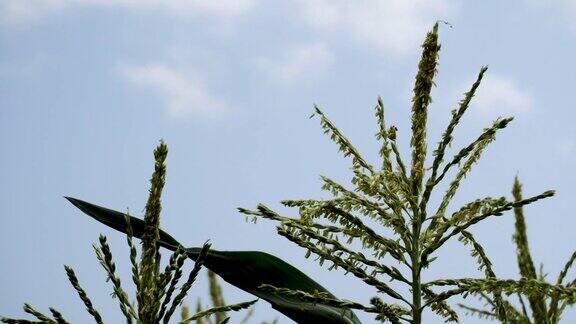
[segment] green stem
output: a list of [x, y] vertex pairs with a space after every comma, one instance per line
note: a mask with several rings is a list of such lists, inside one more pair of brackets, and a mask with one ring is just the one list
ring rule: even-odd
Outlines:
[[420, 256], [420, 237], [421, 223], [417, 214], [413, 217], [412, 230], [412, 241], [413, 241], [411, 253], [412, 269], [412, 294], [413, 298], [412, 303], [412, 324], [421, 324], [422, 309], [421, 308], [421, 288], [420, 275], [421, 271]]

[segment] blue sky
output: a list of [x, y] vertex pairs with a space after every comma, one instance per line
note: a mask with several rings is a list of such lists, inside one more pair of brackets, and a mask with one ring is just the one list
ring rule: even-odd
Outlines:
[[[144, 207], [153, 164], [152, 151], [161, 138], [169, 144], [167, 187], [164, 192], [163, 228], [191, 247], [210, 239], [217, 250], [261, 250], [280, 256], [323, 284], [340, 297], [366, 303], [374, 292], [354, 277], [319, 267], [313, 259], [304, 259], [304, 251], [275, 234], [275, 224], [269, 222], [247, 223], [235, 207], [253, 207], [261, 201], [291, 217], [295, 211], [279, 207], [281, 199], [322, 197], [320, 174], [348, 183], [350, 163], [322, 133], [317, 119], [307, 119], [317, 102], [370, 162], [378, 163], [373, 107], [379, 94], [384, 98], [389, 123], [396, 123], [405, 159], [408, 153], [411, 90], [423, 38], [437, 19], [449, 21], [454, 27], [440, 25], [440, 63], [429, 114], [429, 150], [433, 148], [456, 105], [483, 65], [490, 66], [486, 78], [456, 133], [451, 153], [472, 140], [498, 116], [515, 116], [515, 120], [500, 134], [462, 186], [449, 210], [468, 201], [485, 196], [509, 196], [513, 178], [518, 173], [526, 196], [556, 188], [557, 196], [525, 208], [533, 259], [544, 264], [550, 280], [554, 280], [575, 247], [573, 207], [576, 153], [576, 133], [573, 94], [576, 81], [576, 5], [569, 0], [549, 2], [532, 0], [502, 1], [296, 1], [226, 0], [206, 2], [193, 0], [5, 0], [0, 2], [0, 141], [3, 151], [0, 167], [0, 213], [3, 224], [1, 242], [0, 313], [20, 317], [22, 303], [29, 302], [43, 310], [55, 305], [73, 322], [86, 322], [89, 316], [68, 283], [62, 265], [72, 265], [91, 298], [109, 322], [121, 320], [121, 314], [109, 295], [111, 290], [91, 248], [100, 233], [108, 235], [124, 284], [130, 285], [125, 237], [86, 217], [61, 197], [67, 195], [138, 215]], [[472, 231], [486, 248], [498, 276], [517, 279], [511, 213], [478, 224]], [[440, 256], [425, 278], [481, 276], [467, 248], [455, 241], [440, 250]], [[255, 320], [270, 320], [278, 316], [281, 324], [291, 322], [262, 302], [257, 304]], [[251, 297], [228, 284], [224, 287], [228, 302], [240, 302]], [[187, 300], [192, 305], [198, 296], [208, 299], [203, 276]], [[563, 323], [576, 321], [576, 312], [567, 310]], [[439, 317], [429, 314], [428, 323], [441, 323]], [[482, 323], [462, 314], [463, 323]], [[358, 314], [368, 324], [372, 318]]]

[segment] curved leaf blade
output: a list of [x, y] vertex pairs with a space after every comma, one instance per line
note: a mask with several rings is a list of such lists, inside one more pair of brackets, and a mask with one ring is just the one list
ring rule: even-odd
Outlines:
[[[217, 274], [227, 282], [270, 303], [272, 307], [298, 323], [304, 324], [321, 323], [348, 324], [362, 324], [350, 308], [336, 307], [315, 303], [305, 302], [293, 296], [279, 295], [259, 288], [260, 285], [264, 284], [312, 293], [317, 292], [324, 292], [329, 294], [331, 298], [338, 299], [325, 288], [296, 268], [279, 258], [264, 252], [256, 251], [222, 251], [210, 250], [205, 260], [205, 266]], [[70, 197], [64, 197], [87, 215], [108, 226], [126, 234], [126, 214]], [[169, 234], [161, 230], [158, 245], [173, 251], [181, 244]], [[141, 238], [145, 223], [140, 219], [130, 216], [130, 223], [134, 237]], [[200, 248], [187, 248], [189, 257], [194, 260], [200, 252]]]

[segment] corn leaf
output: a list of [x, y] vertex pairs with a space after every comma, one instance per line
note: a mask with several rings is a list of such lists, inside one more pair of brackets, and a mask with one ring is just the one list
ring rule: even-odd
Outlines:
[[[272, 307], [298, 323], [314, 323], [357, 324], [361, 323], [351, 309], [344, 307], [338, 307], [303, 301], [295, 296], [279, 295], [261, 288], [263, 284], [311, 293], [325, 292], [333, 299], [337, 299], [329, 291], [302, 272], [279, 258], [264, 252], [254, 251], [223, 251], [209, 250], [204, 265], [227, 282], [270, 303]], [[133, 236], [138, 238], [142, 237], [144, 226], [143, 220], [106, 208], [95, 205], [75, 198], [65, 197], [69, 201], [87, 215], [108, 226], [126, 234], [127, 228], [126, 218], [129, 217]], [[181, 244], [166, 232], [160, 230], [158, 244], [174, 252]], [[201, 248], [187, 248], [188, 257], [195, 260], [200, 252]]]

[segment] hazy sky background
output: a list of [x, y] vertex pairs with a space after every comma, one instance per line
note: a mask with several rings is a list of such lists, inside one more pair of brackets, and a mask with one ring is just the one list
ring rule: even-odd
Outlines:
[[[525, 197], [556, 188], [557, 196], [525, 208], [531, 249], [535, 262], [543, 262], [552, 282], [576, 246], [574, 214], [576, 135], [573, 93], [576, 82], [576, 6], [573, 1], [345, 1], [171, 0], [1, 0], [0, 5], [0, 187], [0, 212], [3, 232], [0, 239], [0, 315], [25, 318], [21, 306], [26, 301], [47, 312], [50, 305], [58, 308], [74, 323], [90, 322], [89, 316], [67, 280], [62, 264], [73, 265], [82, 284], [108, 323], [120, 322], [122, 317], [91, 246], [102, 232], [108, 236], [124, 286], [131, 288], [125, 237], [85, 216], [61, 197], [67, 195], [140, 215], [145, 204], [153, 162], [152, 151], [161, 138], [169, 144], [167, 183], [163, 198], [162, 227], [188, 246], [198, 246], [208, 239], [220, 250], [261, 250], [277, 255], [304, 271], [340, 297], [367, 303], [374, 292], [357, 279], [340, 271], [328, 272], [312, 259], [304, 259], [305, 251], [276, 234], [274, 222], [247, 223], [236, 207], [254, 207], [261, 201], [291, 217], [296, 211], [279, 207], [281, 199], [327, 197], [320, 189], [320, 173], [348, 184], [350, 161], [339, 154], [336, 145], [323, 135], [317, 119], [307, 119], [317, 102], [371, 163], [379, 164], [373, 108], [378, 94], [384, 98], [388, 123], [396, 123], [405, 159], [410, 131], [410, 98], [422, 40], [437, 19], [448, 20], [455, 28], [440, 25], [441, 59], [429, 115], [429, 152], [434, 148], [456, 105], [483, 65], [490, 65], [486, 78], [455, 135], [456, 139], [448, 156], [472, 140], [499, 115], [517, 117], [498, 137], [463, 184], [449, 211], [472, 199], [489, 196], [508, 196], [516, 173], [524, 184]], [[500, 278], [518, 278], [511, 212], [474, 226], [472, 231], [486, 249]], [[439, 251], [440, 256], [424, 278], [482, 277], [468, 249], [455, 240]], [[279, 324], [292, 322], [259, 301], [253, 324], [279, 317]], [[186, 302], [194, 305], [197, 297], [208, 299], [204, 272]], [[244, 301], [252, 297], [227, 284], [223, 287], [228, 303]], [[576, 312], [567, 310], [562, 323], [576, 323]], [[460, 312], [463, 323], [483, 323]], [[441, 323], [440, 317], [428, 313], [426, 323]], [[357, 313], [368, 324], [373, 317]], [[234, 324], [244, 315], [232, 314]]]

